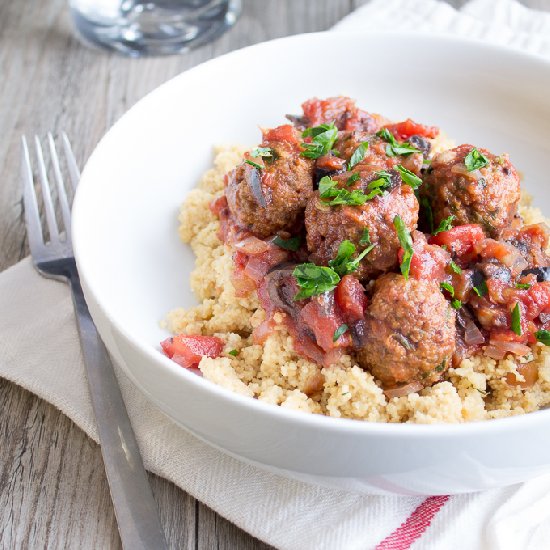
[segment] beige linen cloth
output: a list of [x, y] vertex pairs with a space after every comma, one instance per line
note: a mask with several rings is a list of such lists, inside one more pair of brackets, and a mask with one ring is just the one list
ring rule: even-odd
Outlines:
[[[174, 424], [145, 399], [118, 368], [117, 374], [147, 469], [171, 481], [249, 533], [281, 549], [372, 549], [403, 523], [424, 497], [367, 496], [305, 484], [271, 474], [231, 458], [201, 442]], [[0, 274], [0, 375], [29, 390], [59, 408], [97, 442], [97, 433], [89, 397], [68, 286], [41, 278], [33, 269], [28, 258]], [[550, 547], [550, 475], [524, 484], [475, 494], [451, 497], [424, 532], [410, 547], [418, 549], [538, 549]], [[437, 31], [490, 40], [550, 57], [550, 14], [532, 12], [511, 0], [474, 0], [458, 11], [435, 0], [375, 0], [343, 20], [334, 30], [413, 29], [423, 32]], [[409, 547], [385, 545], [389, 548]]]

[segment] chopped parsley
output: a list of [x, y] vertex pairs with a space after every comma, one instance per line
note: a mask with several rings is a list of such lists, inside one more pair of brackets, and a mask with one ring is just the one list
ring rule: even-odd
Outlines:
[[278, 155], [274, 149], [267, 147], [257, 147], [250, 152], [251, 156], [255, 158], [262, 157], [260, 158], [266, 159], [267, 162], [271, 163], [278, 158]]
[[366, 245], [370, 245], [371, 243], [370, 237], [369, 230], [368, 228], [364, 228], [362, 235], [360, 239], [359, 244], [363, 246]]
[[445, 282], [440, 283], [441, 290], [445, 290], [451, 295], [449, 296], [454, 297], [455, 291], [454, 287], [449, 283]]
[[511, 328], [514, 333], [520, 336], [522, 335], [521, 320], [521, 312], [518, 301], [514, 307], [511, 312]]
[[331, 267], [318, 266], [311, 263], [297, 265], [293, 271], [293, 275], [300, 289], [293, 300], [300, 300], [329, 291], [336, 287], [340, 280], [339, 276]]
[[387, 156], [391, 157], [398, 156], [406, 156], [411, 154], [420, 152], [420, 150], [407, 143], [398, 143], [392, 133], [386, 128], [384, 128], [375, 134], [384, 140], [388, 143], [386, 147], [386, 152]]
[[516, 283], [515, 287], [518, 289], [526, 290], [530, 289], [532, 285], [528, 283]]
[[261, 165], [254, 162], [252, 160], [246, 159], [245, 162], [246, 163], [250, 165], [258, 170], [262, 170], [263, 168]]
[[334, 181], [328, 176], [324, 176], [319, 183], [319, 189], [320, 197], [324, 202], [330, 206], [343, 205], [348, 205], [355, 206], [364, 204], [368, 199], [366, 195], [359, 189], [349, 191], [349, 190], [336, 187], [338, 182]]
[[432, 233], [434, 236], [442, 232], [449, 231], [452, 227], [452, 223], [455, 218], [455, 217], [452, 213], [451, 215], [441, 221], [437, 228]]
[[388, 172], [383, 170], [375, 172], [376, 178], [368, 183], [367, 188], [368, 193], [366, 196], [368, 201], [376, 196], [384, 193], [391, 185], [391, 174]]
[[348, 164], [348, 170], [350, 170], [356, 165], [364, 159], [367, 150], [370, 144], [366, 141], [360, 144], [355, 150], [352, 155]]
[[473, 287], [473, 291], [480, 297], [484, 296], [488, 293], [488, 289], [486, 281], [483, 279], [479, 284]]
[[535, 332], [535, 336], [537, 340], [547, 346], [550, 346], [550, 331], [546, 330], [539, 330]]
[[410, 265], [414, 252], [412, 245], [412, 239], [409, 231], [402, 219], [399, 215], [396, 215], [393, 220], [393, 225], [395, 226], [400, 244], [404, 251], [404, 252], [400, 266], [401, 274], [408, 280], [410, 269]]
[[401, 165], [399, 164], [394, 167], [400, 174], [403, 182], [408, 185], [415, 190], [422, 185], [422, 179], [415, 174]]
[[229, 350], [228, 354], [234, 357], [238, 355], [239, 351], [235, 349], [234, 349], [230, 351]]
[[424, 216], [427, 222], [430, 233], [432, 233], [434, 229], [434, 222], [433, 211], [428, 199], [424, 196], [422, 196], [419, 201], [423, 216]]
[[338, 131], [333, 122], [329, 124], [322, 124], [316, 127], [308, 128], [301, 134], [303, 138], [311, 137], [312, 139], [311, 143], [302, 142], [301, 146], [303, 150], [301, 154], [302, 156], [307, 158], [316, 159], [329, 153], [337, 139]]
[[460, 275], [461, 273], [462, 275], [462, 270], [455, 262], [451, 260], [449, 264], [450, 267], [453, 272]]
[[277, 235], [273, 240], [274, 244], [283, 249], [292, 251], [296, 251], [300, 248], [301, 244], [301, 238], [298, 236], [287, 239], [283, 239]]
[[348, 329], [349, 328], [347, 324], [341, 324], [335, 331], [333, 335], [333, 342], [336, 342]]
[[452, 299], [451, 304], [451, 306], [455, 309], [459, 309], [462, 307], [462, 303], [460, 300], [456, 299]]
[[356, 250], [355, 246], [350, 240], [345, 240], [340, 243], [336, 257], [332, 260], [329, 261], [329, 267], [331, 268], [341, 277], [357, 270], [360, 262], [375, 246], [371, 245], [361, 252], [356, 259], [351, 259]]
[[464, 161], [468, 172], [472, 172], [473, 171], [484, 167], [488, 165], [489, 161], [477, 148], [473, 148], [466, 156]]
[[354, 173], [347, 179], [346, 184], [348, 186], [354, 183], [360, 179], [360, 174], [358, 173]]

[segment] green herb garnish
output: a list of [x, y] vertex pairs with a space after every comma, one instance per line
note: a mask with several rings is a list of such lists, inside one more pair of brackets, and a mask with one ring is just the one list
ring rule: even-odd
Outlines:
[[546, 330], [539, 330], [535, 332], [535, 336], [537, 340], [547, 346], [550, 346], [550, 331]]
[[518, 301], [514, 307], [511, 312], [511, 328], [514, 333], [520, 336], [522, 335], [521, 320], [521, 312]]
[[419, 201], [420, 206], [422, 210], [422, 214], [426, 219], [430, 233], [432, 233], [434, 229], [434, 220], [433, 211], [428, 199], [424, 196], [422, 196]]
[[341, 277], [357, 270], [360, 262], [375, 246], [371, 245], [361, 252], [357, 257], [358, 258], [352, 260], [352, 257], [356, 250], [355, 246], [350, 240], [345, 240], [340, 243], [336, 257], [332, 260], [329, 261], [329, 266]]
[[414, 252], [412, 245], [412, 239], [409, 231], [402, 219], [399, 215], [396, 215], [393, 220], [393, 225], [395, 226], [400, 244], [404, 252], [400, 267], [401, 272], [405, 279], [408, 279], [410, 270], [410, 265]]
[[467, 155], [464, 162], [469, 173], [477, 169], [483, 168], [489, 164], [489, 160], [476, 148], [473, 148]]
[[484, 296], [488, 293], [488, 289], [487, 284], [485, 280], [482, 280], [478, 285], [473, 287], [473, 291], [480, 297]]
[[251, 156], [255, 158], [260, 157], [266, 160], [271, 163], [278, 158], [278, 156], [275, 150], [271, 148], [267, 147], [257, 147], [250, 152]]
[[348, 186], [354, 183], [360, 179], [360, 174], [358, 173], [354, 173], [347, 179], [346, 184]]
[[296, 251], [300, 248], [301, 244], [301, 238], [298, 236], [287, 239], [283, 239], [277, 235], [273, 240], [273, 243], [283, 249], [292, 251]]
[[369, 230], [368, 228], [364, 228], [363, 231], [362, 235], [360, 239], [359, 244], [363, 246], [365, 245], [369, 245], [371, 244]]
[[454, 287], [449, 283], [445, 282], [440, 283], [441, 290], [445, 290], [451, 295], [449, 296], [454, 297], [455, 291]]
[[416, 189], [422, 185], [422, 179], [415, 174], [401, 165], [400, 164], [395, 166], [395, 169], [399, 172], [404, 183], [416, 190]]
[[451, 260], [449, 264], [450, 267], [453, 272], [460, 275], [461, 273], [462, 275], [462, 270], [455, 262]]
[[318, 266], [311, 263], [297, 265], [293, 271], [293, 275], [300, 289], [293, 300], [300, 300], [329, 291], [336, 287], [340, 280], [339, 276], [331, 267]]
[[229, 350], [228, 354], [234, 357], [238, 355], [239, 351], [235, 349], [234, 349], [230, 351]]
[[245, 162], [246, 163], [257, 169], [261, 171], [263, 168], [262, 166], [248, 159], [246, 159]]
[[316, 159], [329, 153], [337, 139], [338, 131], [333, 122], [329, 124], [323, 124], [319, 126], [306, 129], [302, 134], [303, 138], [312, 137], [312, 143], [301, 142], [301, 147], [304, 149], [301, 154], [302, 156], [307, 158]]
[[441, 221], [439, 225], [432, 234], [435, 236], [439, 233], [447, 231], [451, 229], [452, 227], [452, 223], [455, 218], [455, 216], [451, 214], [451, 215]]
[[356, 165], [364, 159], [367, 150], [370, 144], [366, 141], [360, 144], [355, 150], [352, 155], [348, 164], [348, 170], [350, 170]]
[[462, 307], [462, 303], [460, 300], [456, 299], [452, 299], [451, 304], [451, 306], [455, 309], [459, 309]]
[[328, 176], [324, 176], [319, 183], [319, 188], [320, 198], [327, 204], [331, 206], [342, 205], [348, 205], [355, 206], [364, 204], [368, 200], [366, 195], [362, 191], [357, 189], [350, 191], [349, 190], [336, 187], [338, 182], [334, 181]]
[[367, 200], [370, 200], [376, 196], [381, 195], [391, 186], [391, 181], [392, 175], [388, 172], [383, 170], [375, 172], [375, 174], [373, 174], [377, 177], [368, 183], [366, 191], [368, 191]]
[[516, 283], [515, 287], [518, 289], [526, 290], [530, 289], [532, 285], [528, 283]]
[[419, 153], [420, 150], [407, 143], [398, 143], [392, 133], [386, 128], [384, 128], [375, 134], [381, 138], [388, 142], [388, 144], [386, 147], [386, 152], [387, 156], [391, 157], [396, 156], [406, 156], [415, 153]]
[[333, 342], [336, 342], [348, 329], [348, 325], [344, 324], [341, 324], [336, 330], [333, 335]]

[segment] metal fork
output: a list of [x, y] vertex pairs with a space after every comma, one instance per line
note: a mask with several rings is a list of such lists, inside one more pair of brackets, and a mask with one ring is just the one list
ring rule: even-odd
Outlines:
[[[62, 280], [70, 285], [93, 408], [98, 428], [100, 444], [122, 544], [125, 549], [165, 549], [167, 546], [158, 513], [139, 450], [110, 359], [94, 325], [84, 298], [73, 254], [71, 238], [71, 212], [53, 136], [48, 133], [48, 143], [64, 227], [64, 235], [58, 228], [43, 152], [39, 139], [35, 136], [36, 157], [49, 238], [48, 243], [44, 240], [33, 180], [32, 166], [26, 139], [22, 138], [22, 167], [24, 186], [24, 209], [28, 240], [34, 266], [42, 276]], [[67, 136], [63, 133], [62, 138], [70, 179], [74, 190], [77, 186], [80, 174]]]

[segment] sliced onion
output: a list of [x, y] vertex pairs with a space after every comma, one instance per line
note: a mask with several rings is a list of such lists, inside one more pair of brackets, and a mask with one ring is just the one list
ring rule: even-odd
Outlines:
[[236, 242], [233, 245], [235, 249], [241, 252], [252, 255], [264, 253], [270, 248], [270, 244], [253, 236], [251, 236]]
[[467, 319], [466, 321], [464, 337], [465, 343], [468, 345], [472, 345], [481, 344], [485, 343], [485, 339], [483, 335], [479, 329], [471, 319]]
[[385, 395], [390, 399], [396, 397], [402, 397], [412, 393], [420, 391], [424, 387], [422, 383], [418, 381], [414, 381], [405, 385], [396, 388], [392, 388], [384, 390]]
[[516, 342], [504, 341], [494, 341], [484, 349], [484, 354], [496, 360], [503, 359], [507, 353], [511, 353], [515, 355], [522, 356], [526, 355], [532, 351], [528, 346]]

